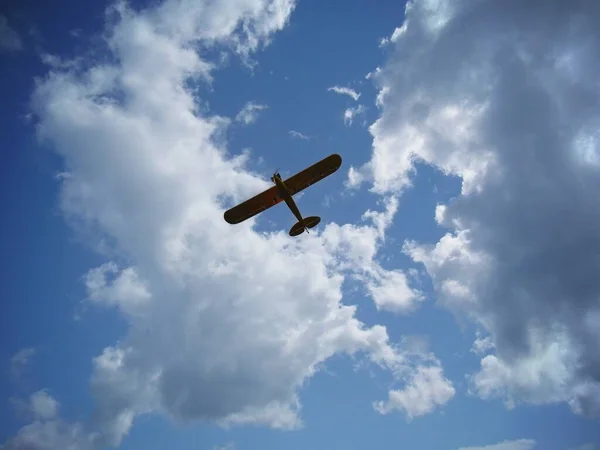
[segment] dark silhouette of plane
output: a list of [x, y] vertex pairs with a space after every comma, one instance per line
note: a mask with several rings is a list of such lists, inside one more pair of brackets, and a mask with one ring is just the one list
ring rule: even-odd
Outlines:
[[333, 154], [283, 181], [277, 170], [271, 178], [275, 185], [261, 193], [228, 210], [224, 214], [224, 220], [231, 224], [236, 224], [242, 222], [279, 203], [284, 201], [297, 219], [297, 223], [293, 225], [289, 232], [289, 236], [297, 236], [314, 227], [322, 220], [317, 216], [311, 216], [303, 218], [293, 198], [294, 195], [313, 184], [332, 174], [338, 170], [342, 162], [341, 155]]

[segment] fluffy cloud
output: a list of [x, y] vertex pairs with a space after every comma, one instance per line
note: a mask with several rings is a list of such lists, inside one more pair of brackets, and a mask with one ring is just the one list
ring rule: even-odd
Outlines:
[[44, 390], [40, 390], [31, 395], [30, 400], [30, 404], [31, 410], [35, 416], [43, 418], [52, 418], [56, 416], [58, 411], [58, 402], [50, 395]]
[[21, 405], [34, 416], [35, 421], [20, 429], [16, 435], [0, 446], [0, 450], [54, 450], [58, 449], [81, 450], [91, 450], [94, 436], [87, 433], [80, 424], [70, 424], [57, 417], [59, 403], [45, 391], [41, 390], [31, 395], [26, 405]]
[[21, 428], [16, 435], [3, 445], [0, 446], [0, 450], [54, 450], [58, 449], [79, 450], [92, 450], [92, 442], [90, 438], [79, 424], [69, 424], [59, 419], [47, 421], [36, 421]]
[[324, 231], [322, 235], [326, 250], [335, 257], [336, 264], [339, 270], [349, 272], [353, 278], [361, 282], [378, 309], [401, 313], [412, 312], [424, 298], [421, 292], [412, 286], [409, 277], [404, 271], [383, 269], [377, 261], [376, 256], [379, 249], [384, 242], [386, 229], [390, 226], [398, 208], [398, 199], [392, 196], [386, 200], [384, 212], [376, 212], [369, 210], [362, 215], [363, 225], [346, 224], [341, 226], [334, 223], [330, 224]]
[[259, 113], [264, 110], [268, 108], [268, 106], [251, 102], [247, 102], [244, 106], [239, 112], [236, 116], [235, 120], [245, 125], [253, 124], [258, 118]]
[[[476, 339], [473, 344], [471, 351], [476, 354], [484, 354], [488, 352], [493, 349], [494, 345], [491, 337], [489, 336], [481, 337], [481, 335], [478, 331]], [[454, 284], [451, 283], [447, 286], [450, 286], [449, 289], [453, 289], [452, 287], [453, 285], [455, 290], [458, 287]]]
[[357, 101], [360, 97], [361, 94], [350, 88], [337, 86], [334, 86], [327, 89], [330, 91], [337, 93], [337, 94], [346, 95], [350, 97], [354, 100]]
[[457, 450], [529, 450], [533, 449], [536, 445], [536, 441], [529, 439], [518, 439], [520, 440], [507, 441], [503, 441], [502, 443], [484, 446], [472, 447], [462, 447]]
[[13, 405], [21, 415], [31, 417], [37, 420], [46, 420], [55, 418], [58, 414], [59, 404], [46, 390], [39, 390], [30, 395], [30, 397], [26, 400], [16, 397], [11, 398], [10, 400]]
[[600, 339], [599, 225], [600, 149], [600, 92], [598, 85], [600, 42], [600, 3], [592, 0], [573, 2], [534, 0], [483, 1], [415, 0], [406, 5], [405, 23], [394, 32], [389, 44], [394, 47], [388, 62], [372, 75], [380, 90], [378, 100], [383, 116], [370, 128], [374, 138], [373, 158], [361, 168], [353, 168], [349, 186], [371, 181], [372, 190], [386, 196], [409, 188], [416, 160], [463, 179], [461, 195], [435, 211], [436, 221], [450, 231], [435, 245], [407, 242], [403, 251], [428, 269], [441, 303], [456, 313], [469, 315], [490, 337], [474, 346], [482, 351], [495, 350], [481, 359], [481, 371], [472, 377], [472, 389], [484, 398], [501, 397], [510, 405], [520, 401], [536, 403], [567, 402], [575, 412], [600, 417], [600, 357], [597, 350]]
[[6, 17], [0, 14], [0, 51], [15, 51], [23, 49], [23, 44], [19, 35], [13, 28], [9, 26], [8, 21]]
[[[121, 3], [109, 10], [106, 37], [113, 58], [107, 62], [53, 68], [46, 78], [38, 82], [33, 98], [39, 138], [50, 142], [65, 164], [60, 203], [68, 222], [112, 260], [86, 273], [87, 301], [99, 307], [116, 308], [129, 322], [128, 332], [120, 341], [94, 358], [91, 385], [96, 407], [89, 425], [69, 424], [55, 417], [23, 427], [7, 448], [70, 448], [119, 444], [139, 414], [155, 412], [183, 421], [208, 420], [223, 424], [253, 423], [285, 429], [302, 426], [297, 390], [332, 355], [362, 353], [368, 360], [390, 371], [399, 381], [414, 371], [414, 356], [390, 342], [384, 326], [367, 326], [355, 318], [355, 307], [341, 304], [341, 287], [346, 274], [365, 278], [367, 290], [380, 305], [406, 311], [419, 299], [400, 272], [386, 272], [374, 258], [398, 204], [391, 196], [382, 212], [367, 211], [363, 226], [332, 225], [303, 239], [290, 239], [286, 231], [262, 235], [254, 230], [257, 218], [233, 227], [223, 221], [224, 208], [268, 186], [267, 182], [244, 168], [246, 156], [231, 157], [218, 142], [228, 123], [224, 118], [200, 116], [189, 81], [210, 81], [212, 65], [196, 52], [197, 44], [225, 46], [245, 58], [284, 26], [294, 4], [284, 0], [261, 0], [210, 2], [170, 0], [151, 9], [134, 12]], [[390, 286], [403, 287], [396, 298]], [[346, 248], [351, 250], [348, 257], [340, 258]]]
[[438, 362], [434, 360], [434, 364], [430, 366], [419, 366], [411, 375], [404, 389], [389, 391], [387, 402], [379, 401], [374, 404], [376, 410], [382, 414], [386, 414], [392, 411], [397, 410], [403, 411], [409, 421], [416, 417], [430, 413], [437, 407], [446, 403], [455, 395], [455, 390], [450, 381], [443, 376], [443, 371]]
[[360, 115], [364, 114], [365, 110], [365, 109], [364, 105], [360, 105], [354, 108], [347, 108], [344, 112], [344, 123], [348, 126], [353, 125], [351, 124], [355, 121], [353, 120]]

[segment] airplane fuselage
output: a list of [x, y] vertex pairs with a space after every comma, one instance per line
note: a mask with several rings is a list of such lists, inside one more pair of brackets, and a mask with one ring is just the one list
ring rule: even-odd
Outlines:
[[284, 200], [286, 204], [300, 223], [305, 222], [293, 198], [282, 179], [277, 175], [273, 175], [272, 179], [278, 188], [279, 194]]
[[270, 179], [274, 184], [262, 192], [231, 208], [224, 212], [224, 220], [230, 224], [238, 224], [284, 201], [297, 220], [295, 224], [289, 229], [289, 235], [295, 237], [308, 232], [321, 222], [321, 218], [315, 215], [303, 217], [292, 196], [337, 171], [341, 165], [342, 159], [339, 154], [334, 153], [288, 178], [284, 182], [277, 170]]

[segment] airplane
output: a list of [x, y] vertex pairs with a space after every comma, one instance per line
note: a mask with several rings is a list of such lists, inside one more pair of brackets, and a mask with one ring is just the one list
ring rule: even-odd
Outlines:
[[316, 226], [322, 219], [316, 216], [303, 217], [292, 196], [337, 171], [341, 165], [342, 159], [339, 154], [332, 154], [327, 157], [283, 181], [277, 170], [270, 179], [275, 185], [259, 194], [226, 211], [224, 215], [224, 220], [230, 224], [238, 224], [283, 201], [285, 202], [298, 221], [290, 228], [289, 235], [295, 237]]

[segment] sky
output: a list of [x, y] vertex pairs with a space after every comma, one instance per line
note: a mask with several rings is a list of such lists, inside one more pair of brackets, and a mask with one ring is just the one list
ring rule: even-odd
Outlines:
[[[76, 3], [4, 2], [0, 11], [1, 223], [0, 450], [109, 449], [251, 450], [255, 449], [590, 450], [600, 449], [600, 258], [600, 188], [600, 3], [594, 0], [394, 0], [193, 0]], [[269, 177], [278, 169], [284, 179], [332, 153], [343, 156], [340, 170], [295, 197], [302, 213], [323, 218], [313, 232], [292, 238], [287, 233], [296, 220], [283, 204], [238, 225], [227, 224], [223, 211], [269, 187]]]

